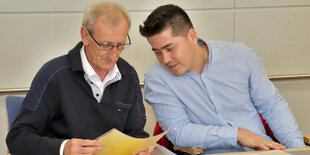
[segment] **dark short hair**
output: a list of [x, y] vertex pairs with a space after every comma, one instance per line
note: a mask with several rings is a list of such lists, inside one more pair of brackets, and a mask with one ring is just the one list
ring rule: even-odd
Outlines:
[[192, 23], [189, 17], [185, 11], [181, 8], [180, 7], [175, 5], [170, 4], [168, 5], [164, 5], [157, 8], [151, 13], [143, 23], [144, 25], [145, 26], [141, 25], [139, 27], [140, 34], [145, 37], [150, 37], [156, 34], [158, 34], [164, 30], [169, 27], [172, 29], [172, 35], [175, 36], [182, 35], [186, 35], [189, 29], [193, 27]]

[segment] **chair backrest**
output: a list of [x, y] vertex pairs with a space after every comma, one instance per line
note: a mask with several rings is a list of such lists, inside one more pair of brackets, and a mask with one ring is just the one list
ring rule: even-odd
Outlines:
[[[167, 136], [163, 136], [160, 140], [157, 141], [157, 145], [158, 144], [165, 147], [170, 150], [172, 150], [173, 146], [173, 144], [165, 137]], [[162, 133], [163, 131], [161, 127], [160, 127], [158, 122], [157, 121], [155, 127], [154, 131], [153, 136], [155, 136]]]
[[23, 104], [24, 97], [18, 96], [13, 96], [7, 95], [9, 96], [4, 96], [6, 108], [8, 118], [9, 130], [11, 127], [11, 125], [15, 119], [19, 112], [21, 108], [22, 102]]
[[266, 121], [259, 112], [259, 115], [261, 119], [263, 125], [265, 129], [267, 135], [272, 138], [275, 142], [279, 142], [274, 135], [272, 131]]

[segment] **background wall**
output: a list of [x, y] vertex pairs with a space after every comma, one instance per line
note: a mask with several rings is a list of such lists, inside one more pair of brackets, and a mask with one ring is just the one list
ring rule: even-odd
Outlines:
[[[151, 63], [155, 62], [155, 58], [145, 38], [141, 37], [138, 32], [138, 27], [146, 18], [153, 9], [160, 5], [171, 3], [179, 5], [187, 11], [200, 37], [206, 40], [217, 40], [245, 42], [248, 46], [255, 49], [262, 60], [268, 75], [281, 75], [310, 73], [310, 56], [309, 52], [310, 48], [310, 0], [194, 0], [159, 0], [155, 1], [135, 0], [115, 0], [128, 9], [132, 19], [132, 26], [129, 34], [133, 42], [132, 46], [125, 50], [121, 56], [130, 62], [136, 69], [142, 83], [144, 78], [143, 74]], [[34, 75], [45, 62], [57, 56], [65, 54], [80, 41], [79, 31], [81, 24], [83, 10], [88, 5], [99, 0], [90, 0], [86, 1], [78, 0], [55, 0], [51, 1], [33, 0], [24, 1], [12, 0], [1, 0], [0, 5], [0, 32], [1, 36], [0, 41], [0, 91], [9, 88], [28, 88]], [[273, 81], [283, 96], [287, 99], [298, 122], [303, 133], [310, 133], [309, 113], [310, 105], [308, 97], [310, 93], [310, 79], [303, 79], [299, 80], [287, 80]], [[6, 154], [6, 146], [4, 142], [7, 131], [6, 116], [2, 93], [0, 97], [0, 154]], [[146, 103], [148, 121], [146, 127], [147, 132], [152, 133], [155, 120], [152, 109]]]

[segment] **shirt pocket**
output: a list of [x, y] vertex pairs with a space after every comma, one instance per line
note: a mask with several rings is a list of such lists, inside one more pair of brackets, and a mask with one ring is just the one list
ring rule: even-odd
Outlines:
[[123, 102], [115, 102], [117, 111], [120, 112], [125, 112], [130, 110], [132, 106], [132, 104]]
[[127, 120], [129, 116], [129, 112], [132, 107], [132, 104], [128, 103], [120, 102], [115, 102], [116, 110], [114, 117], [116, 117], [113, 119], [117, 119], [122, 127], [123, 128], [124, 128]]

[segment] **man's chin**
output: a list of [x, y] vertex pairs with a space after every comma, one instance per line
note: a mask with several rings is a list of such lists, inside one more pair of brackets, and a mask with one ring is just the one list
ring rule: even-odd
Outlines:
[[184, 72], [177, 71], [173, 70], [174, 71], [170, 70], [170, 72], [174, 74], [176, 76], [180, 76], [184, 74]]
[[173, 67], [173, 68], [166, 67], [166, 69], [170, 71], [173, 75], [178, 76], [180, 76], [184, 74], [185, 72], [181, 70], [180, 69], [180, 68]]

